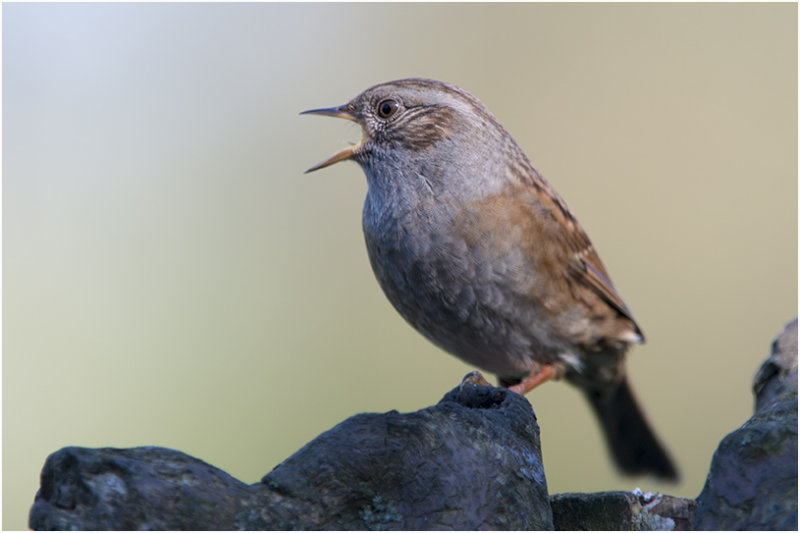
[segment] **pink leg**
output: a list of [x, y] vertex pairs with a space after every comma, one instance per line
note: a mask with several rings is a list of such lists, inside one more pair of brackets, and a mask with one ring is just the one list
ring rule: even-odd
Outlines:
[[539, 371], [525, 380], [515, 385], [507, 387], [508, 389], [523, 396], [539, 385], [551, 379], [556, 378], [557, 374], [555, 367], [549, 364], [543, 366]]

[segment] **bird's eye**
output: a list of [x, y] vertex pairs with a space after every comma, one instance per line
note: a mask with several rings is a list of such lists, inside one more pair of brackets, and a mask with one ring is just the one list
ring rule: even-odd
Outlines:
[[391, 99], [384, 99], [378, 103], [377, 108], [377, 113], [380, 117], [384, 118], [388, 118], [395, 114], [399, 106], [395, 100]]

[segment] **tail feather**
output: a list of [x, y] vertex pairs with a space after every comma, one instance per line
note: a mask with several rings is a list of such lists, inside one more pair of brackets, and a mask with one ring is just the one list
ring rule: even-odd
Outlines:
[[611, 452], [617, 464], [622, 471], [629, 474], [652, 474], [665, 480], [678, 480], [678, 473], [666, 450], [661, 444], [650, 427], [636, 401], [626, 378], [614, 392], [586, 390], [586, 395], [599, 420]]

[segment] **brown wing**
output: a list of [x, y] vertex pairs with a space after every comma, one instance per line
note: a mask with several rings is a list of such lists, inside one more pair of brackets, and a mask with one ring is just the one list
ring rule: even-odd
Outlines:
[[643, 336], [631, 312], [614, 287], [598, 255], [590, 242], [588, 247], [581, 251], [576, 253], [576, 257], [575, 270], [574, 274], [579, 281], [589, 286], [606, 302], [618, 312], [630, 320], [634, 325], [637, 333], [641, 336]]
[[635, 333], [645, 339], [631, 312], [614, 287], [602, 262], [587, 235], [564, 201], [546, 180], [541, 177], [533, 168], [529, 166], [526, 180], [537, 192], [534, 203], [539, 213], [546, 213], [548, 232], [561, 250], [552, 249], [566, 264], [570, 276], [581, 284], [588, 287], [614, 310], [631, 322]]

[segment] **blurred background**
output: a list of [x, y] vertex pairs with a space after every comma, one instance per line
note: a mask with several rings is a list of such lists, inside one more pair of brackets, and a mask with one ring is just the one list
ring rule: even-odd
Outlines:
[[297, 114], [304, 109], [342, 104], [370, 85], [405, 76], [429, 77], [454, 83], [477, 95], [495, 114], [582, 220], [620, 291], [645, 331], [649, 343], [633, 350], [628, 363], [632, 382], [654, 425], [683, 471], [679, 485], [619, 476], [609, 459], [593, 418], [578, 391], [562, 383], [549, 384], [529, 394], [540, 423], [549, 492], [643, 489], [690, 497], [700, 493], [715, 446], [752, 413], [751, 379], [774, 338], [797, 312], [797, 6], [793, 4], [512, 4], [314, 5], [254, 4], [4, 4], [3, 13], [3, 528], [24, 529], [46, 456], [66, 445], [94, 447], [155, 445], [182, 449], [252, 484], [313, 437], [358, 412], [412, 411], [434, 404], [471, 369], [418, 336], [392, 309], [373, 278], [362, 241], [360, 212], [367, 185], [359, 166], [347, 162], [308, 176], [302, 171], [361, 136], [357, 124]]

